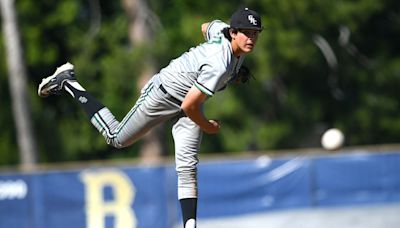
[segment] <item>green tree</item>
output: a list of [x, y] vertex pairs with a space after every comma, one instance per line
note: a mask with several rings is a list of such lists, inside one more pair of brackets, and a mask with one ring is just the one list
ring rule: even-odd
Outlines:
[[[176, 0], [148, 2], [150, 7], [160, 19], [160, 27], [151, 46], [131, 46], [128, 35], [128, 22], [120, 1], [100, 1], [100, 14], [96, 14], [90, 2], [73, 0], [61, 2], [20, 0], [16, 1], [30, 79], [29, 89], [33, 102], [33, 116], [41, 154], [41, 162], [50, 162], [72, 160], [103, 159], [118, 157], [136, 157], [140, 143], [120, 151], [107, 147], [103, 139], [87, 121], [87, 117], [67, 96], [38, 99], [36, 89], [42, 77], [53, 73], [54, 67], [68, 61], [72, 61], [82, 84], [112, 110], [120, 120], [134, 103], [138, 95], [136, 91], [137, 78], [146, 62], [142, 59], [143, 53], [151, 53], [161, 70], [169, 61], [203, 40], [200, 30], [201, 23], [215, 19], [228, 21], [231, 13], [243, 4], [255, 9], [262, 15], [265, 29], [260, 36], [255, 51], [247, 57], [245, 64], [250, 67], [256, 79], [245, 86], [234, 86], [210, 99], [205, 107], [207, 116], [222, 119], [222, 133], [214, 136], [205, 135], [202, 153], [281, 149], [319, 146], [319, 138], [324, 130], [333, 126], [341, 128], [345, 132], [348, 145], [395, 143], [400, 132], [397, 86], [400, 65], [399, 54], [399, 15], [400, 3], [394, 0], [374, 1], [365, 0], [353, 1], [331, 1], [321, 0], [299, 1], [284, 0], [278, 1], [267, 0], [229, 1], [188, 1]], [[12, 164], [17, 162], [14, 130], [5, 73], [5, 64], [2, 60], [0, 64], [0, 98], [3, 109], [0, 120], [4, 130], [0, 134], [0, 148], [1, 164]], [[173, 147], [169, 127], [165, 131], [168, 152], [172, 155]], [[327, 49], [333, 53], [334, 59], [327, 59]], [[5, 52], [2, 45], [0, 51]]]

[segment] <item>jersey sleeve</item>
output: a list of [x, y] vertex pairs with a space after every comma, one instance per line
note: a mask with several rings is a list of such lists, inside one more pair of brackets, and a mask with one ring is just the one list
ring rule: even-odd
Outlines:
[[221, 83], [222, 78], [224, 73], [219, 68], [215, 66], [215, 62], [211, 63], [212, 62], [207, 62], [201, 66], [201, 69], [200, 74], [197, 80], [194, 84], [198, 89], [210, 97], [214, 95]]
[[222, 36], [222, 32], [221, 32], [224, 28], [229, 27], [229, 25], [225, 23], [220, 20], [215, 20], [211, 22], [210, 22], [208, 26], [207, 25], [206, 36], [206, 41], [211, 41], [213, 38]]

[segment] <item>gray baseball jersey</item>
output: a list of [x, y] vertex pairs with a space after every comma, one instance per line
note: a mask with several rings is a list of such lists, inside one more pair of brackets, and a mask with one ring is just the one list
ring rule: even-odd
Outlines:
[[227, 83], [236, 75], [245, 57], [236, 58], [233, 54], [231, 44], [223, 35], [221, 30], [229, 25], [217, 20], [210, 23], [207, 29], [206, 36], [207, 42], [191, 49], [174, 60], [151, 79], [144, 87], [138, 100], [121, 122], [116, 119], [108, 108], [104, 107], [91, 118], [91, 122], [105, 138], [107, 143], [116, 147], [125, 147], [133, 143], [140, 138], [153, 127], [172, 118], [174, 122], [172, 131], [175, 144], [175, 158], [178, 177], [178, 199], [197, 197], [197, 166], [198, 160], [197, 153], [199, 152], [202, 135], [200, 127], [182, 113], [180, 105], [190, 88], [194, 86], [209, 96], [226, 87]]
[[167, 92], [177, 99], [182, 101], [191, 87], [194, 85], [204, 93], [211, 97], [216, 92], [225, 88], [227, 84], [238, 71], [244, 59], [244, 56], [237, 58], [233, 55], [232, 49], [230, 41], [225, 38], [221, 31], [224, 28], [230, 26], [219, 20], [213, 20], [208, 26], [206, 33], [206, 38], [207, 42], [191, 49], [176, 59], [172, 60], [169, 65], [160, 71], [159, 79]]

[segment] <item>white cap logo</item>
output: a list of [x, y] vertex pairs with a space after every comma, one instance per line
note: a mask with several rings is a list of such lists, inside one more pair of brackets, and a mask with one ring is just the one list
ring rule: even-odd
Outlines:
[[257, 21], [254, 17], [253, 15], [248, 15], [248, 19], [251, 24], [256, 25], [257, 25]]

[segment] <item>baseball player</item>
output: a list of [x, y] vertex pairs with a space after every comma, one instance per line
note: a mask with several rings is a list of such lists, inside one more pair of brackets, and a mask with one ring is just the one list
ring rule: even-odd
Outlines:
[[136, 141], [153, 127], [168, 120], [173, 120], [172, 132], [175, 145], [175, 159], [178, 178], [178, 197], [181, 207], [184, 228], [196, 228], [197, 195], [197, 169], [198, 157], [203, 131], [209, 134], [215, 134], [219, 132], [221, 126], [219, 120], [207, 119], [203, 112], [203, 103], [218, 91], [225, 89], [229, 83], [246, 83], [249, 79], [249, 71], [242, 67], [244, 56], [252, 51], [256, 44], [258, 36], [262, 29], [261, 19], [258, 13], [247, 8], [241, 8], [231, 16], [230, 25], [218, 20], [203, 24], [201, 28], [206, 42], [191, 49], [172, 61], [158, 73], [152, 77], [142, 89], [141, 94], [136, 103], [121, 121], [117, 120], [109, 109], [89, 94], [76, 79], [73, 65], [69, 63], [60, 66], [53, 75], [43, 79], [38, 88], [38, 96], [45, 97], [66, 91], [79, 103], [88, 116], [91, 122], [104, 137], [108, 144], [117, 148], [127, 147]]

